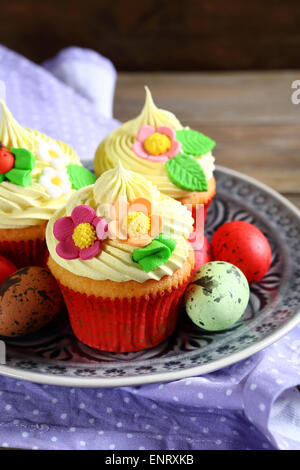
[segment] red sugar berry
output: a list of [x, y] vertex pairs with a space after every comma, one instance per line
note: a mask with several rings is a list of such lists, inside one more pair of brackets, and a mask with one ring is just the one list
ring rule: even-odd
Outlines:
[[250, 284], [255, 283], [262, 279], [270, 268], [272, 254], [270, 245], [267, 239], [261, 231], [256, 226], [244, 221], [233, 221], [222, 225], [218, 228], [213, 236], [211, 243], [211, 247], [213, 260], [220, 261], [226, 261], [238, 267], [244, 274]]
[[0, 146], [0, 174], [2, 174], [6, 173], [11, 170], [14, 166], [15, 159], [13, 154], [7, 149], [3, 146]]

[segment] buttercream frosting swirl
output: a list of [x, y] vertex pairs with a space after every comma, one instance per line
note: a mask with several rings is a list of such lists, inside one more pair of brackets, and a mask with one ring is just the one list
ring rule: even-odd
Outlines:
[[[159, 280], [166, 275], [172, 275], [174, 271], [182, 267], [188, 256], [190, 245], [187, 240], [193, 229], [193, 219], [188, 209], [179, 202], [161, 194], [154, 185], [142, 176], [125, 169], [119, 164], [113, 169], [107, 171], [98, 179], [94, 185], [83, 188], [72, 195], [65, 207], [57, 211], [49, 221], [46, 232], [47, 245], [52, 258], [63, 268], [77, 275], [96, 280], [111, 280], [117, 282], [122, 282], [133, 280], [141, 283], [150, 279]], [[156, 214], [161, 216], [163, 223], [162, 231], [176, 240], [176, 247], [167, 262], [154, 270], [147, 273], [136, 263], [132, 259], [132, 254], [135, 247], [124, 241], [108, 238], [102, 242], [102, 250], [98, 256], [88, 260], [77, 259], [69, 260], [62, 258], [57, 254], [56, 249], [58, 242], [54, 236], [53, 231], [54, 224], [59, 218], [71, 216], [73, 209], [80, 205], [88, 205], [94, 209], [99, 216], [109, 215], [109, 207], [121, 198], [125, 199], [128, 203], [133, 202], [138, 197], [147, 198], [153, 205]]]
[[[168, 126], [175, 130], [182, 130], [183, 126], [173, 113], [156, 107], [149, 90], [146, 86], [146, 99], [143, 109], [138, 117], [125, 123], [116, 129], [103, 140], [98, 147], [95, 155], [94, 166], [97, 177], [110, 168], [114, 168], [119, 160], [125, 168], [146, 176], [163, 193], [174, 198], [181, 198], [187, 196], [190, 192], [176, 186], [169, 178], [165, 168], [165, 164], [160, 162], [155, 162], [141, 158], [132, 151], [132, 145], [136, 140], [139, 129], [146, 124], [158, 128], [161, 126]], [[214, 158], [211, 152], [199, 157], [195, 157], [203, 169], [207, 180], [213, 176], [214, 166]]]
[[39, 182], [40, 177], [45, 167], [49, 166], [49, 164], [36, 156], [40, 143], [56, 144], [67, 158], [69, 164], [75, 164], [80, 165], [80, 159], [72, 148], [68, 145], [60, 141], [53, 139], [46, 135], [35, 130], [27, 129], [22, 128], [14, 118], [4, 102], [0, 100], [1, 109], [0, 132], [0, 140], [4, 146], [8, 148], [13, 147], [25, 148], [31, 151], [36, 158], [36, 164], [34, 169], [31, 173], [32, 183], [31, 187], [24, 187], [16, 185], [7, 181], [3, 181], [0, 185], [0, 229], [17, 228], [23, 228], [35, 225], [39, 225], [48, 220], [57, 209], [65, 204], [71, 194], [65, 194], [55, 199], [51, 198], [47, 191]]

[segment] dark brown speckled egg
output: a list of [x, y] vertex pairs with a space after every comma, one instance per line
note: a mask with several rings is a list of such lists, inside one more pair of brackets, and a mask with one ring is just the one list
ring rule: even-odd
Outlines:
[[35, 332], [49, 323], [61, 311], [63, 304], [63, 300], [58, 285], [48, 269], [34, 266], [30, 266], [22, 269], [16, 272], [5, 280], [0, 286], [0, 335], [10, 337], [23, 336]]

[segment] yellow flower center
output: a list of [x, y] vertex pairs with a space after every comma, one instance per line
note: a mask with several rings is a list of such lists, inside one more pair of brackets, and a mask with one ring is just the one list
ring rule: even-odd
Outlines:
[[62, 181], [61, 180], [60, 178], [56, 176], [57, 177], [55, 177], [51, 179], [51, 183], [54, 185], [60, 186]]
[[147, 138], [144, 142], [144, 147], [147, 151], [149, 154], [157, 156], [166, 153], [171, 147], [171, 142], [170, 138], [163, 134], [156, 132], [155, 132]]
[[125, 222], [125, 227], [123, 227], [127, 233], [130, 238], [148, 234], [148, 233], [150, 229], [150, 218], [143, 213], [141, 212], [133, 212], [129, 214], [128, 215]]
[[49, 150], [49, 155], [53, 158], [59, 158], [59, 155], [53, 150]]
[[81, 249], [89, 248], [91, 246], [95, 243], [97, 239], [96, 232], [95, 228], [89, 223], [80, 223], [75, 229], [72, 236], [75, 245]]

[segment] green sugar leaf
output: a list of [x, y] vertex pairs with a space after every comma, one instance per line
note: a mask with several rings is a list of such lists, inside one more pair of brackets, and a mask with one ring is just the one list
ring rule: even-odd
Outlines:
[[35, 158], [33, 154], [28, 150], [24, 148], [10, 148], [11, 153], [14, 155], [15, 159], [15, 163], [14, 168], [21, 170], [33, 170], [35, 167]]
[[70, 180], [72, 184], [72, 188], [77, 190], [90, 185], [94, 184], [96, 180], [96, 178], [93, 173], [84, 167], [83, 166], [75, 165], [72, 164], [67, 166], [67, 170], [69, 177]]
[[177, 156], [168, 160], [165, 165], [168, 175], [171, 181], [177, 186], [182, 189], [190, 191], [207, 191], [208, 187], [206, 177], [204, 172], [199, 162], [192, 157], [184, 154], [178, 154]]
[[183, 153], [194, 156], [198, 157], [204, 155], [212, 150], [216, 144], [213, 140], [201, 133], [195, 130], [189, 129], [184, 129], [176, 131], [176, 138], [181, 144]]
[[166, 263], [174, 250], [176, 246], [176, 241], [165, 235], [161, 233], [157, 238], [153, 240], [150, 244], [143, 248], [135, 249], [133, 252], [132, 257], [133, 261], [137, 262], [145, 272], [149, 272]]
[[167, 235], [163, 233], [161, 233], [154, 239], [157, 240], [165, 245], [170, 249], [171, 253], [173, 252], [176, 246], [176, 241], [172, 238], [171, 238]]
[[23, 187], [27, 187], [31, 185], [32, 183], [31, 174], [31, 170], [25, 170], [13, 168], [13, 169], [6, 173], [5, 176], [9, 181], [15, 184]]

